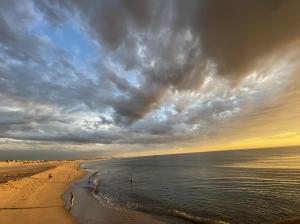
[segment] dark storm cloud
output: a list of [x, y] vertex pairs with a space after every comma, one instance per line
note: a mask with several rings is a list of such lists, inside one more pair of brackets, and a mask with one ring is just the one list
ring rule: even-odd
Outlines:
[[295, 41], [299, 40], [300, 31], [300, 27], [298, 26], [300, 5], [299, 1], [293, 0], [282, 1], [280, 0], [268, 0], [262, 1], [256, 0], [252, 1], [240, 0], [219, 1], [215, 0], [208, 0], [200, 4], [197, 13], [199, 16], [194, 24], [194, 28], [199, 31], [205, 56], [212, 58], [217, 64], [221, 75], [231, 75], [237, 79], [248, 71], [254, 69], [253, 66], [255, 62], [265, 56], [267, 56], [279, 49], [293, 43]]
[[[71, 0], [26, 1], [23, 5], [18, 0], [0, 1], [0, 137], [24, 140], [85, 143], [122, 144], [145, 144], [186, 141], [214, 134], [221, 129], [218, 125], [230, 119], [250, 102], [255, 108], [262, 104], [259, 98], [270, 97], [261, 89], [251, 92], [252, 84], [231, 94], [231, 86], [218, 86], [219, 82], [240, 83], [254, 71], [260, 71], [261, 67], [268, 71], [265, 59], [289, 49], [299, 47], [300, 27], [300, 2], [295, 0], [229, 0], [225, 1], [211, 0], [164, 0], [129, 0], [91, 1]], [[86, 35], [89, 41], [95, 41], [96, 55], [91, 59], [82, 62], [82, 57], [55, 44], [48, 33], [37, 33], [36, 23], [51, 25], [50, 31], [61, 32], [67, 22], [74, 24], [78, 30]], [[214, 82], [204, 92], [203, 86], [208, 77], [213, 77]], [[181, 95], [186, 95], [185, 99], [180, 100]]]
[[[164, 2], [154, 1], [129, 1], [92, 1], [88, 3], [80, 1], [57, 1], [57, 4], [64, 5], [67, 10], [77, 12], [81, 19], [82, 27], [87, 30], [98, 42], [106, 47], [106, 54], [111, 55], [112, 59], [119, 63], [127, 70], [137, 70], [140, 74], [140, 84], [138, 88], [132, 86], [123, 79], [112, 79], [118, 89], [125, 92], [125, 96], [121, 96], [112, 101], [111, 105], [115, 111], [115, 118], [117, 122], [130, 123], [144, 117], [151, 110], [157, 108], [167, 89], [172, 88], [183, 90], [188, 90], [197, 88], [201, 85], [203, 78], [201, 72], [207, 67], [206, 63], [200, 61], [200, 52], [198, 40], [184, 28], [179, 32], [174, 32], [167, 27], [173, 26], [174, 15], [178, 12], [173, 12], [172, 2], [168, 1]], [[43, 12], [44, 5], [38, 5]], [[47, 13], [48, 16], [55, 13]], [[146, 49], [141, 49], [144, 45]]]
[[[230, 0], [221, 2], [217, 0], [197, 0], [185, 2], [179, 0], [173, 1], [138, 1], [134, 0], [94, 1], [86, 2], [69, 0], [69, 6], [75, 5], [92, 32], [109, 46], [116, 48], [123, 44], [129, 38], [133, 38], [130, 33], [137, 32], [152, 36], [160, 40], [158, 36], [159, 30], [168, 26], [169, 32], [171, 37], [167, 40], [171, 43], [166, 47], [162, 49], [165, 50], [166, 60], [174, 55], [167, 52], [172, 50], [172, 44], [175, 44], [176, 39], [180, 33], [190, 29], [192, 35], [199, 37], [199, 44], [202, 49], [205, 58], [213, 60], [217, 65], [221, 75], [232, 75], [236, 77], [244, 75], [245, 71], [251, 68], [254, 62], [260, 58], [273, 52], [299, 39], [300, 29], [298, 25], [300, 5], [299, 1], [295, 0], [288, 0], [284, 1], [278, 0], [255, 0], [251, 1], [245, 0]], [[145, 38], [145, 45], [152, 45], [155, 40]], [[173, 75], [176, 79], [176, 70]], [[189, 55], [189, 58], [193, 58], [193, 55]], [[160, 51], [160, 55], [165, 54]]]
[[[128, 106], [118, 104], [115, 108], [118, 117], [122, 116], [126, 120], [133, 121], [141, 118], [155, 107], [154, 105], [159, 103], [167, 89], [172, 88], [179, 90], [189, 90], [200, 87], [204, 76], [207, 75], [207, 67], [214, 63], [216, 75], [230, 79], [234, 84], [261, 65], [263, 59], [295, 42], [299, 39], [300, 29], [298, 25], [300, 5], [298, 0], [288, 0], [284, 1], [276, 0], [255, 1], [239, 0], [220, 1], [214, 0], [190, 1], [186, 2], [180, 1], [123, 1], [119, 0], [109, 1], [91, 1], [87, 2], [70, 0], [61, 4], [65, 4], [67, 8], [78, 12], [86, 29], [97, 39], [108, 47], [108, 52], [113, 51], [115, 55], [120, 54], [123, 59], [118, 61], [126, 67], [139, 70], [144, 78], [139, 92], [121, 100]], [[139, 45], [143, 45], [147, 49], [142, 56], [138, 51]], [[153, 61], [153, 67], [146, 66]], [[131, 61], [124, 62], [128, 57]], [[117, 50], [121, 48], [122, 52]], [[150, 83], [151, 87], [147, 87]]]

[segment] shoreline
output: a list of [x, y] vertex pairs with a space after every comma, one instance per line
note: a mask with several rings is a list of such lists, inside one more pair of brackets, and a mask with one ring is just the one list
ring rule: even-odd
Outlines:
[[[75, 195], [75, 202], [73, 207], [70, 212], [70, 213], [78, 222], [83, 224], [86, 223], [109, 224], [147, 224], [165, 224], [169, 223], [167, 218], [155, 216], [147, 213], [134, 210], [124, 209], [120, 209], [112, 208], [102, 205], [97, 199], [92, 196], [91, 192], [89, 192], [89, 187], [87, 184], [89, 175], [92, 173], [88, 173], [75, 184], [71, 185], [67, 192], [68, 195], [72, 191]], [[187, 222], [179, 222], [178, 221], [173, 223], [183, 224], [187, 224]]]
[[[92, 187], [87, 184], [89, 176], [93, 175], [94, 171], [90, 170], [91, 171], [86, 170], [86, 173], [78, 180], [74, 183], [70, 185], [68, 191], [65, 193], [75, 192], [76, 198], [76, 202], [70, 213], [75, 219], [78, 223], [82, 224], [86, 223], [101, 224], [138, 224], [142, 223], [147, 224], [190, 224], [195, 222], [174, 216], [158, 215], [137, 210], [133, 209], [124, 208], [117, 208], [109, 207], [105, 206], [98, 201], [91, 193], [89, 188]], [[285, 219], [273, 224], [300, 224], [300, 220], [298, 217], [293, 219]], [[81, 164], [89, 163], [94, 161], [83, 161]], [[201, 221], [200, 223], [205, 223]]]
[[[100, 224], [115, 224], [122, 223], [126, 224], [133, 223], [139, 224], [137, 223], [163, 223], [168, 224], [174, 223], [178, 224], [205, 223], [218, 223], [218, 221], [214, 222], [196, 221], [195, 222], [174, 216], [162, 216], [157, 214], [144, 212], [139, 210], [124, 208], [117, 208], [104, 205], [95, 198], [92, 194], [89, 188], [92, 188], [87, 184], [88, 180], [88, 177], [94, 173], [96, 173], [100, 170], [94, 170], [94, 172], [90, 171], [88, 175], [81, 179], [77, 189], [73, 189], [79, 197], [79, 202], [80, 206], [74, 209], [76, 210], [71, 214], [82, 224], [86, 223], [85, 221], [92, 220], [96, 217], [97, 222], [89, 222], [87, 223]], [[299, 216], [292, 218], [287, 218], [275, 221], [271, 223], [278, 224], [300, 224], [300, 220]], [[89, 206], [88, 213], [82, 212], [80, 211], [88, 205]], [[134, 219], [131, 218], [134, 216]]]
[[[116, 210], [112, 208], [108, 208], [103, 206], [88, 192], [86, 187], [82, 186], [89, 176], [89, 172], [84, 169], [77, 170], [80, 165], [86, 163], [95, 161], [97, 160], [78, 160], [74, 161], [53, 161], [43, 162], [39, 165], [46, 165], [49, 169], [39, 172], [36, 162], [31, 163], [1, 162], [0, 167], [3, 171], [10, 171], [15, 172], [15, 177], [3, 183], [0, 183], [0, 219], [1, 223], [20, 224], [41, 224], [39, 223], [48, 224], [56, 223], [66, 224], [85, 223], [86, 220], [93, 216], [97, 223], [113, 224], [122, 223], [130, 223], [161, 224], [165, 223], [163, 217], [155, 217], [149, 214], [133, 210], [123, 211]], [[23, 176], [22, 172], [24, 167], [31, 168], [32, 172], [36, 171], [35, 175]], [[74, 206], [69, 210], [69, 197], [71, 190], [75, 195], [75, 199]], [[53, 177], [50, 181], [48, 175], [51, 171]], [[78, 216], [78, 208], [81, 212]], [[72, 177], [68, 180], [69, 174]]]
[[[71, 216], [65, 208], [64, 194], [69, 188], [72, 183], [81, 178], [87, 173], [82, 169], [77, 170], [80, 161], [58, 161], [60, 162], [55, 162], [57, 166], [46, 171], [40, 172], [31, 176], [8, 181], [4, 183], [0, 184], [0, 222], [14, 224], [31, 223], [35, 224], [42, 223], [46, 224], [59, 223], [73, 224], [78, 222]], [[50, 171], [54, 177], [51, 180], [47, 179]], [[70, 180], [67, 179], [70, 174]], [[30, 163], [25, 165], [30, 166]]]
[[[77, 169], [80, 165], [95, 161], [96, 160], [77, 160], [73, 161], [56, 161], [27, 163], [23, 164], [19, 163], [0, 163], [0, 175], [6, 170], [13, 173], [17, 172], [12, 179], [4, 183], [0, 183], [0, 221], [4, 223], [16, 224], [29, 223], [37, 224], [40, 223], [48, 224], [52, 223], [63, 224], [88, 223], [107, 224], [117, 224], [122, 223], [127, 224], [131, 223], [136, 224], [142, 223], [149, 224], [178, 223], [183, 224], [192, 223], [184, 220], [170, 217], [159, 216], [135, 210], [110, 208], [101, 204], [97, 199], [93, 197], [87, 184], [88, 177], [93, 172], [83, 169]], [[75, 201], [74, 205], [70, 211], [68, 211], [68, 202], [71, 190], [75, 195]], [[284, 220], [275, 223], [280, 224], [300, 224], [300, 219], [295, 219], [291, 220]], [[32, 172], [38, 172], [33, 175], [27, 176], [23, 176], [23, 171], [28, 169]], [[53, 175], [53, 179], [49, 180], [48, 177], [50, 171]], [[40, 166], [46, 169], [46, 171], [39, 171]], [[18, 177], [18, 167], [22, 174]], [[70, 174], [70, 180], [67, 179]]]

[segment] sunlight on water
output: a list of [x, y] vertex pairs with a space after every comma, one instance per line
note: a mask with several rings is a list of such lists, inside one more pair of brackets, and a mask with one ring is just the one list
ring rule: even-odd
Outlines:
[[[234, 151], [202, 153], [175, 155], [146, 157], [103, 161], [88, 165], [91, 170], [102, 171], [93, 177], [97, 187], [95, 196], [103, 203], [110, 207], [115, 206], [121, 208], [134, 209], [161, 215], [174, 216], [197, 223], [247, 223], [251, 224], [266, 223], [272, 223], [291, 218], [297, 217], [300, 213], [300, 148], [286, 148], [286, 149]], [[135, 182], [129, 181], [132, 176]]]
[[300, 155], [296, 155], [292, 156], [276, 156], [268, 158], [260, 159], [254, 161], [246, 162], [242, 162], [244, 163], [239, 162], [233, 163], [227, 166], [228, 167], [232, 167], [251, 168], [269, 168], [288, 169], [300, 169]]

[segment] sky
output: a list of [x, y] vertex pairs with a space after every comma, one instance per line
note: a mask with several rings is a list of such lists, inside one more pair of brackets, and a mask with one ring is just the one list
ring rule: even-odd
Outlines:
[[0, 0], [0, 152], [33, 153], [61, 153], [79, 155], [116, 156], [132, 156], [232, 149], [289, 146], [300, 145], [300, 12], [300, 0], [188, 0], [144, 0], [87, 0], [26, 0]]

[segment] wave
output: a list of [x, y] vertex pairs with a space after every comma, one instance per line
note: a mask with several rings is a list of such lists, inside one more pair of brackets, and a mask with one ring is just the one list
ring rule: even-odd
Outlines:
[[169, 210], [171, 216], [176, 217], [193, 223], [200, 224], [228, 224], [230, 223], [226, 222], [218, 220], [213, 220], [205, 218], [198, 217], [188, 213], [178, 210]]

